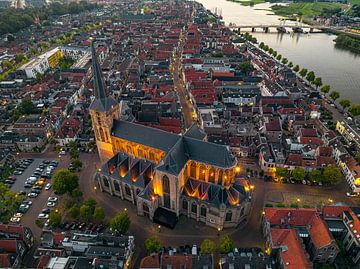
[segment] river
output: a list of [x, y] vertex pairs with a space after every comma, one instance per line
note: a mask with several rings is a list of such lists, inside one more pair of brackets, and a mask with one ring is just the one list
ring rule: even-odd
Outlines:
[[[348, 51], [335, 48], [334, 43], [335, 35], [322, 33], [306, 34], [277, 34], [274, 29], [273, 32], [267, 33], [257, 32], [252, 34], [257, 38], [259, 42], [263, 42], [276, 50], [290, 61], [300, 66], [308, 69], [314, 71], [316, 75], [321, 77], [324, 84], [329, 84], [331, 88], [340, 92], [341, 98], [347, 98], [353, 103], [360, 103], [360, 57]], [[280, 24], [279, 17], [272, 14], [269, 3], [259, 4], [252, 7], [239, 5], [239, 3], [229, 2], [225, 0], [197, 0], [207, 8], [214, 12], [216, 7], [218, 15], [220, 11], [226, 24], [233, 23], [240, 25]], [[295, 23], [289, 21], [285, 24]]]

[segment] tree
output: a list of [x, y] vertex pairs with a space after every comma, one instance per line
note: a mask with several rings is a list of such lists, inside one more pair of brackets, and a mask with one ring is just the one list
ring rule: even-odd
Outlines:
[[90, 198], [83, 202], [83, 205], [86, 205], [90, 207], [93, 213], [95, 208], [95, 207], [97, 203], [93, 198]]
[[51, 213], [50, 211], [49, 218], [49, 225], [52, 227], [56, 227], [60, 225], [62, 218], [62, 217], [60, 213], [56, 211], [52, 211]]
[[104, 220], [105, 218], [105, 213], [103, 209], [104, 208], [98, 207], [97, 207], [94, 209], [93, 218], [96, 222], [100, 222]]
[[110, 220], [110, 227], [112, 231], [116, 234], [124, 234], [128, 231], [131, 222], [129, 216], [125, 213], [118, 213], [115, 217]]
[[270, 49], [268, 51], [270, 55], [272, 55], [274, 51], [272, 48], [268, 48]]
[[297, 167], [292, 171], [292, 175], [293, 177], [296, 181], [300, 181], [304, 180], [305, 176], [305, 170], [301, 167]]
[[360, 115], [360, 104], [352, 104], [349, 108], [348, 110], [354, 117]]
[[320, 91], [324, 93], [325, 94], [329, 93], [330, 91], [330, 86], [329, 85], [325, 85], [321, 87]]
[[76, 170], [81, 170], [83, 164], [81, 160], [77, 159], [73, 160], [71, 163], [72, 167]]
[[322, 174], [320, 170], [316, 169], [312, 170], [312, 171], [308, 173], [308, 177], [311, 182], [315, 182], [318, 183], [322, 181]]
[[301, 77], [305, 77], [308, 71], [306, 68], [302, 68], [304, 69], [301, 69], [300, 73], [299, 73]]
[[281, 62], [282, 62], [282, 64], [286, 65], [288, 63], [288, 59], [287, 58], [283, 58]]
[[68, 212], [69, 216], [73, 219], [77, 219], [80, 213], [78, 206], [74, 205], [68, 210]]
[[12, 35], [10, 33], [7, 37], [7, 41], [11, 42], [15, 41], [15, 37]]
[[83, 192], [78, 188], [76, 188], [71, 191], [71, 195], [72, 197], [77, 199], [82, 197], [83, 196]]
[[322, 86], [322, 79], [320, 77], [316, 77], [313, 82], [313, 83], [316, 87], [317, 88]]
[[274, 50], [273, 52], [273, 56], [276, 57], [278, 53], [276, 53], [278, 52]]
[[296, 72], [299, 72], [300, 68], [299, 65], [294, 65], [296, 66], [292, 69]]
[[251, 63], [248, 61], [243, 61], [239, 66], [240, 69], [243, 74], [248, 74], [252, 69]]
[[1, 64], [3, 68], [7, 70], [12, 68], [13, 67], [12, 63], [8, 60], [6, 59], [4, 60], [3, 60]]
[[159, 251], [162, 243], [160, 239], [156, 236], [152, 236], [152, 237], [147, 238], [144, 243], [146, 251], [147, 250], [151, 255], [151, 253], [155, 253]]
[[360, 164], [360, 152], [357, 152], [355, 156], [356, 157], [354, 157], [358, 164]]
[[89, 205], [83, 204], [80, 208], [80, 217], [83, 221], [88, 222], [92, 217], [93, 213], [92, 209]]
[[210, 240], [207, 239], [203, 240], [200, 246], [200, 252], [203, 254], [214, 254], [215, 250], [216, 250], [216, 246], [215, 242], [214, 242]]
[[313, 82], [315, 78], [315, 75], [313, 71], [311, 71], [307, 74], [306, 78], [309, 82]]
[[293, 63], [291, 62], [289, 62], [288, 67], [291, 68], [293, 67]]
[[66, 193], [70, 193], [79, 186], [78, 182], [79, 180], [78, 176], [74, 173], [71, 172], [67, 169], [59, 169], [55, 174], [53, 180], [53, 188], [56, 194], [57, 194], [61, 195]]
[[233, 241], [230, 239], [228, 235], [225, 235], [220, 238], [219, 247], [219, 249], [222, 254], [227, 254], [231, 252], [235, 249], [235, 245]]
[[334, 101], [335, 101], [340, 97], [340, 93], [337, 91], [332, 91], [330, 94], [330, 98]]
[[7, 222], [13, 214], [14, 213], [15, 213], [19, 206], [23, 198], [21, 195], [16, 194], [16, 193], [11, 191], [5, 184], [1, 183], [0, 184], [0, 222]]
[[280, 61], [282, 59], [282, 55], [280, 54], [278, 55], [277, 55], [276, 59]]
[[351, 104], [349, 100], [347, 99], [343, 99], [341, 100], [340, 100], [339, 104], [342, 106], [343, 110], [344, 110], [349, 107], [350, 107]]
[[262, 42], [259, 44], [259, 48], [262, 49], [263, 49], [265, 45], [264, 42]]
[[275, 174], [277, 174], [275, 175], [281, 179], [286, 178], [287, 178], [289, 174], [289, 172], [287, 168], [279, 167], [277, 167], [276, 170]]
[[339, 183], [341, 181], [342, 175], [340, 170], [337, 166], [333, 165], [326, 167], [323, 172], [323, 182], [326, 183], [334, 185]]
[[263, 49], [265, 50], [263, 51], [268, 51], [269, 49], [268, 45], [265, 45]]

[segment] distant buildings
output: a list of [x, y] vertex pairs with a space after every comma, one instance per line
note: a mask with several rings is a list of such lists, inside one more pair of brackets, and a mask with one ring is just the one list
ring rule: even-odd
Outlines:
[[59, 61], [63, 56], [62, 52], [59, 48], [55, 48], [51, 50], [38, 56], [26, 63], [18, 69], [24, 71], [28, 79], [29, 78], [36, 78], [36, 75], [39, 74], [43, 75], [48, 69], [56, 67], [58, 65]]

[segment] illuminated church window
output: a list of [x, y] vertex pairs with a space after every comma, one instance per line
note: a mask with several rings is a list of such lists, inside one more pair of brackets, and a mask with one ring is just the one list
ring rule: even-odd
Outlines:
[[208, 181], [212, 183], [215, 183], [215, 170], [212, 166], [209, 171]]
[[162, 179], [163, 194], [164, 193], [165, 193], [169, 194], [170, 192], [170, 183], [169, 179], [165, 174]]
[[206, 167], [202, 165], [201, 164], [200, 169], [199, 180], [205, 181], [206, 171]]
[[196, 164], [195, 162], [192, 162], [190, 166], [190, 177], [195, 178], [196, 178], [196, 167], [197, 169]]

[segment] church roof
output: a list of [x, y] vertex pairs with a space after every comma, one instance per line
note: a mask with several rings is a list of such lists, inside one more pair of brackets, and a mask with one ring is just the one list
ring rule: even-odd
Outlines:
[[157, 168], [158, 169], [176, 175], [180, 172], [188, 160], [198, 161], [198, 162], [216, 166], [222, 168], [231, 168], [236, 164], [236, 160], [229, 150], [226, 146], [216, 144], [204, 141], [184, 135], [184, 136], [179, 135], [142, 125], [120, 120], [114, 120], [111, 134], [116, 137], [126, 140], [158, 149], [163, 150], [166, 154], [165, 158], [160, 163]]
[[202, 140], [206, 137], [206, 133], [202, 130], [195, 124], [192, 124], [188, 130], [184, 133], [184, 136], [189, 137], [191, 137], [197, 139]]
[[146, 126], [125, 121], [119, 120], [113, 120], [112, 135], [119, 138], [147, 146], [158, 149], [168, 152], [175, 144], [178, 141], [180, 136], [175, 134]]

